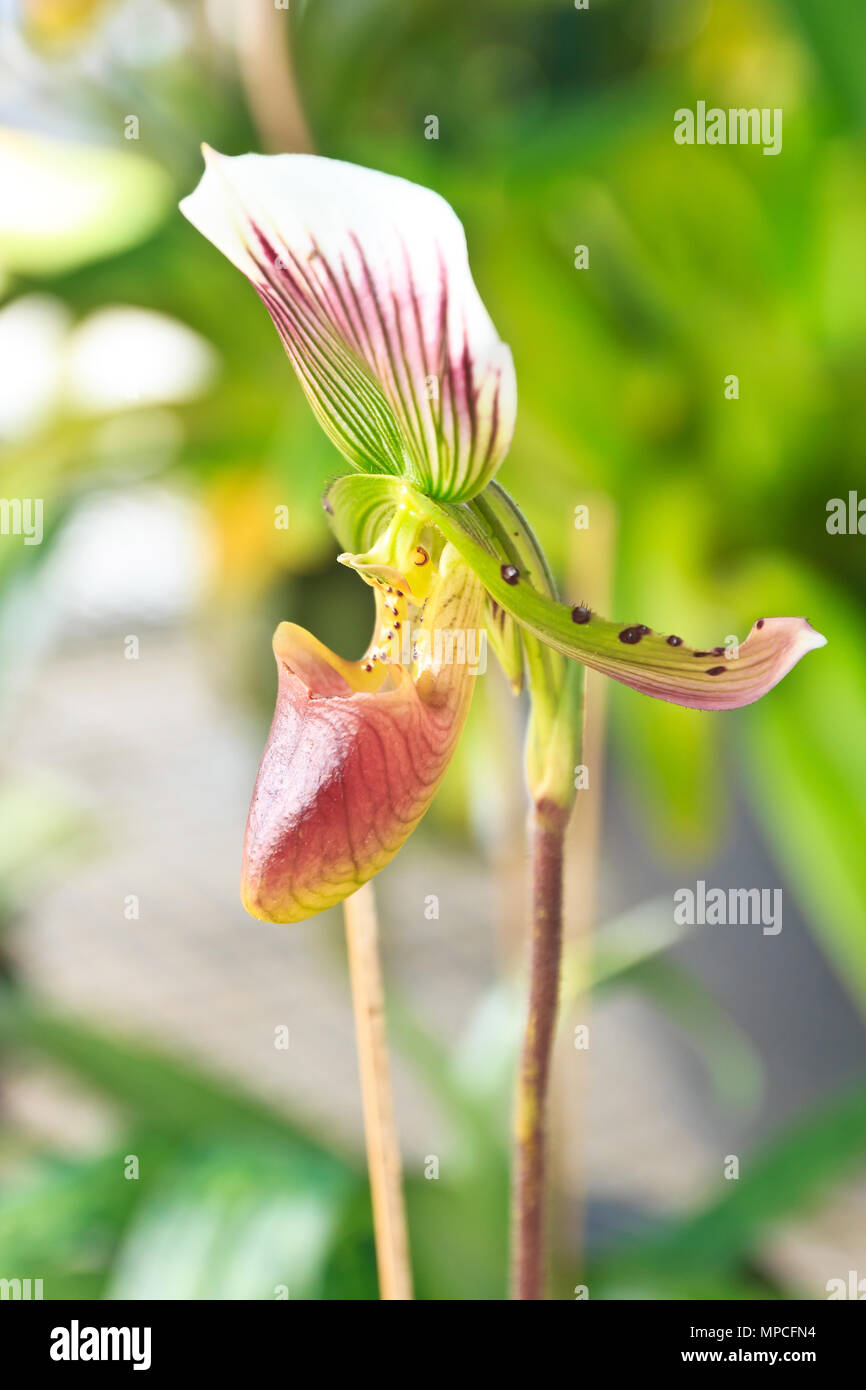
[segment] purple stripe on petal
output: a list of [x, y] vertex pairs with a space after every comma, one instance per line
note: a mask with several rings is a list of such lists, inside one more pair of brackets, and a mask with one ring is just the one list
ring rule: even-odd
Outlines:
[[[516, 387], [510, 351], [499, 339], [471, 279], [462, 227], [451, 208], [435, 193], [401, 179], [345, 163], [306, 155], [222, 157], [206, 150], [206, 171], [196, 191], [180, 205], [190, 220], [252, 280], [268, 308], [314, 410], [335, 444], [353, 464], [365, 470], [405, 474], [429, 496], [460, 501], [480, 491], [497, 469], [510, 443], [516, 410]], [[431, 377], [437, 377], [438, 390], [427, 389]]]

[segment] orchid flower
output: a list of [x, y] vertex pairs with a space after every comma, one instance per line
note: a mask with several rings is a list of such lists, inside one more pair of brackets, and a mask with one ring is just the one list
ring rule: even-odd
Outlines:
[[197, 188], [180, 206], [191, 222], [248, 277], [266, 305], [311, 407], [349, 467], [326, 492], [323, 506], [343, 552], [338, 558], [374, 590], [375, 616], [372, 638], [360, 660], [344, 660], [294, 623], [281, 623], [273, 639], [279, 679], [275, 714], [254, 789], [245, 838], [241, 895], [251, 915], [274, 923], [302, 920], [348, 897], [391, 860], [429, 806], [460, 736], [473, 695], [481, 637], [487, 636], [516, 692], [527, 680], [531, 701], [526, 767], [533, 808], [534, 891], [529, 1009], [516, 1103], [514, 1290], [518, 1298], [541, 1298], [544, 1286], [545, 1103], [559, 979], [563, 834], [575, 795], [573, 769], [580, 756], [584, 667], [592, 668], [647, 695], [699, 710], [734, 709], [764, 696], [822, 637], [802, 618], [759, 618], [739, 648], [693, 646], [630, 615], [625, 622], [609, 622], [586, 604], [560, 601], [545, 558], [519, 508], [493, 478], [512, 440], [517, 388], [510, 350], [499, 338], [471, 277], [463, 228], [449, 204], [430, 190], [380, 172], [309, 155], [223, 157], [205, 148], [206, 170]]
[[466, 640], [485, 630], [516, 690], [528, 670], [534, 709], [528, 771], [535, 799], [567, 812], [572, 798], [568, 716], [579, 717], [579, 682], [568, 678], [566, 658], [589, 666], [645, 694], [702, 710], [734, 709], [760, 698], [823, 638], [802, 618], [759, 618], [733, 660], [724, 646], [696, 648], [633, 617], [618, 623], [558, 600], [545, 560], [522, 514], [493, 478], [511, 442], [516, 412], [516, 384], [511, 352], [498, 336], [471, 277], [463, 228], [451, 207], [435, 193], [398, 177], [312, 155], [224, 157], [205, 147], [206, 170], [196, 190], [180, 204], [185, 216], [249, 278], [268, 310], [314, 413], [352, 470], [330, 487], [323, 505], [344, 552], [341, 556], [374, 590], [376, 617], [372, 639], [360, 661], [343, 660], [295, 624], [282, 623], [273, 639], [279, 679], [275, 716], [254, 791], [244, 849], [243, 900], [250, 914], [274, 922], [298, 921], [339, 902], [381, 869], [395, 854], [429, 806], [466, 719], [476, 676], [468, 661], [448, 661], [440, 637]]

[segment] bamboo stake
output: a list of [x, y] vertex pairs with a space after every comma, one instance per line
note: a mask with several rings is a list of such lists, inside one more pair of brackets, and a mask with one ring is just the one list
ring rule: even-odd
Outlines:
[[411, 1300], [413, 1295], [400, 1151], [393, 1104], [384, 1011], [384, 993], [378, 946], [378, 926], [373, 886], [368, 882], [343, 904], [354, 1011], [380, 1292], [382, 1301]]
[[292, 52], [292, 24], [288, 10], [257, 0], [245, 0], [237, 6], [237, 22], [236, 38], [240, 75], [249, 109], [265, 149], [277, 152], [313, 152], [313, 144], [298, 88]]

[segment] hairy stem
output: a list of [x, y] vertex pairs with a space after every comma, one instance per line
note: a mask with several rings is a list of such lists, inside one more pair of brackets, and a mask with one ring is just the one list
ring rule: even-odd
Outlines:
[[515, 1123], [515, 1151], [512, 1226], [513, 1231], [512, 1297], [521, 1300], [539, 1300], [545, 1297], [546, 1200], [546, 1108], [552, 1049], [558, 1007], [562, 934], [563, 839], [569, 812], [543, 803], [535, 808], [532, 824], [533, 892], [529, 1006], [517, 1089]]

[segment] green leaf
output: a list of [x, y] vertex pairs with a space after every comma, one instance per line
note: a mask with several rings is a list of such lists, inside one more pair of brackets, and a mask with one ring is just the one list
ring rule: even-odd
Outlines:
[[674, 921], [669, 899], [652, 899], [599, 926], [593, 942], [590, 981], [584, 978], [583, 961], [586, 953], [583, 949], [566, 946], [564, 951], [562, 993], [563, 1003], [568, 1004], [584, 993], [588, 985], [597, 988], [613, 983], [642, 964], [682, 940], [688, 929]]
[[253, 1148], [233, 1144], [183, 1156], [149, 1184], [115, 1260], [106, 1296], [112, 1299], [181, 1299], [272, 1300], [279, 1296], [308, 1299], [321, 1297], [325, 1267], [344, 1202], [360, 1181], [304, 1155], [261, 1147]]
[[[69, 1281], [71, 1271], [87, 1272], [91, 1276], [107, 1268], [116, 1242], [140, 1193], [137, 1183], [123, 1180], [124, 1155], [119, 1152], [93, 1160], [65, 1161], [37, 1158], [20, 1177], [11, 1174], [4, 1183], [0, 1201], [0, 1267], [5, 1273], [26, 1272], [43, 1277], [45, 1298], [63, 1297], [57, 1286], [58, 1275]], [[147, 1145], [148, 1161], [155, 1157], [153, 1144]], [[90, 1296], [81, 1291], [71, 1291], [73, 1298]], [[143, 1156], [140, 1145], [136, 1151]]]
[[666, 1017], [683, 1031], [706, 1068], [718, 1100], [733, 1109], [744, 1111], [752, 1109], [760, 1097], [762, 1070], [759, 1056], [744, 1032], [694, 976], [669, 959], [653, 958], [639, 963], [624, 982], [633, 981], [664, 1013]]
[[599, 1262], [591, 1278], [610, 1297], [622, 1297], [622, 1289], [656, 1280], [659, 1270], [672, 1269], [685, 1280], [693, 1273], [704, 1276], [750, 1258], [768, 1231], [782, 1220], [800, 1214], [832, 1182], [861, 1162], [866, 1142], [866, 1085], [860, 1085], [812, 1112], [779, 1135], [760, 1154], [743, 1158], [739, 1179], [724, 1184], [724, 1195], [693, 1215], [667, 1224], [661, 1231]]
[[63, 1068], [119, 1104], [136, 1122], [162, 1134], [185, 1140], [207, 1134], [241, 1136], [291, 1145], [308, 1154], [317, 1154], [322, 1162], [351, 1169], [355, 1167], [303, 1134], [291, 1121], [265, 1105], [246, 1096], [230, 1082], [213, 1079], [186, 1064], [113, 1034], [107, 1036], [6, 991], [0, 997], [0, 1043], [5, 1048], [35, 1054]]

